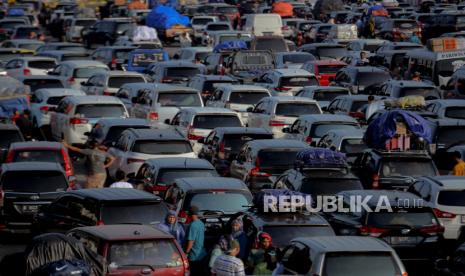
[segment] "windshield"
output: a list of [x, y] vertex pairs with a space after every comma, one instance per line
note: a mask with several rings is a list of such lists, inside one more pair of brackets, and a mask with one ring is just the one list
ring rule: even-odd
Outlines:
[[114, 126], [110, 128], [105, 138], [105, 141], [117, 141], [117, 140], [122, 132], [127, 129], [129, 128], [136, 129], [146, 129], [150, 128], [149, 126], [135, 125], [131, 125], [129, 126]]
[[411, 176], [415, 177], [426, 176], [437, 176], [436, 169], [432, 161], [430, 160], [416, 159], [412, 159], [398, 158], [396, 159], [391, 159], [383, 160], [380, 166], [380, 172], [382, 177], [392, 177]]
[[313, 125], [310, 134], [310, 136], [316, 138], [320, 138], [328, 132], [328, 131], [333, 130], [356, 130], [361, 128], [358, 125], [354, 124], [348, 124], [333, 122], [325, 124], [317, 124]]
[[59, 96], [55, 97], [51, 97], [47, 99], [47, 104], [50, 105], [58, 105], [58, 103], [66, 96]]
[[114, 264], [122, 269], [126, 266], [130, 269], [134, 269], [134, 266], [141, 265], [141, 268], [147, 268], [143, 265], [148, 265], [154, 269], [163, 268], [182, 267], [183, 263], [180, 253], [175, 245], [174, 240], [170, 239], [155, 239], [157, 240], [141, 241], [140, 240], [134, 241], [128, 241], [112, 243], [109, 250], [108, 257], [108, 263]]
[[76, 107], [75, 115], [80, 113], [81, 117], [88, 118], [115, 117], [124, 117], [125, 115], [125, 111], [123, 106], [118, 104], [114, 105], [108, 104], [81, 104]]
[[465, 127], [442, 127], [438, 130], [437, 135], [437, 139], [436, 143], [442, 145], [446, 147], [452, 144], [457, 142], [457, 137], [465, 137]]
[[376, 226], [383, 227], [397, 225], [406, 225], [414, 228], [428, 226], [437, 224], [436, 218], [435, 218], [433, 213], [426, 208], [420, 210], [414, 209], [407, 212], [406, 209], [400, 209], [403, 211], [388, 213], [389, 212], [373, 213], [367, 213], [367, 224], [372, 226]]
[[158, 173], [157, 179], [156, 182], [158, 185], [163, 184], [168, 185], [174, 182], [174, 180], [178, 178], [195, 177], [211, 177], [218, 176], [215, 170], [205, 169], [160, 169]]
[[62, 165], [64, 165], [64, 160], [63, 156], [59, 150], [25, 150], [21, 151], [14, 151], [13, 163], [14, 162], [32, 162], [36, 161], [41, 162], [51, 162], [58, 163]]
[[213, 115], [199, 115], [195, 116], [194, 120], [193, 125], [194, 128], [205, 129], [213, 129], [217, 127], [242, 127], [242, 124], [239, 118], [235, 115], [217, 115], [211, 114]]
[[96, 20], [76, 20], [75, 23], [76, 26], [89, 27], [96, 23]]
[[76, 78], [89, 78], [94, 75], [101, 73], [106, 73], [104, 72], [110, 71], [106, 68], [100, 67], [88, 67], [84, 68], [79, 68], [74, 71], [74, 75], [72, 75]]
[[194, 18], [192, 21], [192, 25], [205, 25], [211, 22], [214, 22], [214, 19], [212, 18]]
[[465, 119], [465, 106], [461, 107], [450, 107], [446, 108], [445, 117], [449, 118], [458, 119]]
[[216, 191], [201, 192], [193, 194], [188, 194], [183, 209], [188, 210], [192, 206], [197, 206], [201, 210], [222, 211], [226, 213], [234, 213], [247, 210], [251, 203], [251, 199], [250, 195], [244, 193], [232, 191], [218, 191], [214, 190]]
[[341, 58], [347, 54], [347, 52], [345, 48], [343, 47], [321, 47], [315, 50], [316, 54], [320, 59], [327, 58], [333, 58], [337, 59]]
[[22, 137], [19, 132], [18, 130], [1, 130], [0, 133], [0, 148], [7, 148], [9, 147], [11, 143], [24, 141], [23, 140]]
[[338, 96], [349, 95], [349, 92], [346, 90], [342, 90], [338, 91], [314, 91], [313, 94], [313, 99], [319, 101], [331, 101]]
[[158, 96], [158, 103], [162, 106], [188, 107], [198, 107], [202, 106], [201, 100], [199, 95], [197, 94], [199, 93], [189, 93], [177, 92], [175, 93], [160, 93]]
[[316, 78], [312, 77], [308, 77], [300, 76], [298, 77], [282, 77], [280, 80], [280, 86], [283, 87], [289, 86], [294, 87], [299, 87], [317, 85], [319, 84]]
[[64, 88], [63, 84], [60, 80], [56, 79], [27, 79], [22, 82], [26, 85], [29, 85], [32, 93], [33, 92], [39, 89], [46, 88]]
[[358, 190], [363, 189], [359, 180], [357, 179], [340, 178], [336, 178], [320, 177], [316, 178], [306, 178], [302, 181], [302, 185], [300, 189], [300, 192], [311, 195], [334, 195], [340, 192], [350, 190]]
[[205, 81], [203, 85], [203, 91], [207, 91], [209, 92], [213, 91], [218, 87], [225, 84], [231, 84], [234, 82], [231, 80], [222, 80], [224, 81], [218, 80], [214, 80], [212, 81]]
[[431, 98], [438, 98], [439, 100], [440, 96], [439, 91], [432, 87], [423, 87], [425, 88], [417, 87], [405, 87], [400, 90], [400, 92], [399, 97], [410, 96], [421, 96]]
[[41, 43], [28, 43], [24, 44], [19, 44], [18, 47], [19, 48], [31, 50], [36, 50], [44, 44]]
[[263, 98], [268, 96], [269, 98], [270, 94], [266, 92], [255, 92], [249, 91], [251, 92], [245, 92], [241, 91], [239, 92], [232, 92], [229, 99], [229, 102], [235, 104], [243, 104], [254, 105]]
[[111, 224], [147, 224], [152, 225], [157, 224], [164, 221], [167, 212], [167, 208], [164, 204], [156, 202], [150, 203], [140, 203], [135, 201], [128, 203], [124, 201], [120, 203], [114, 203], [114, 205], [107, 205], [102, 207], [101, 212], [101, 218], [106, 225]]
[[132, 83], [145, 82], [144, 78], [139, 76], [134, 76], [128, 77], [130, 76], [124, 77], [121, 76], [117, 77], [111, 77], [108, 82], [108, 86], [111, 88], [119, 88], [123, 85], [128, 83]]
[[289, 54], [283, 55], [283, 63], [288, 64], [301, 64], [305, 63], [309, 61], [315, 60], [314, 56], [310, 54], [304, 53], [291, 53]]
[[367, 86], [378, 83], [381, 83], [390, 79], [390, 77], [389, 73], [381, 72], [359, 72], [357, 75], [357, 80], [356, 80], [358, 85]]
[[296, 156], [298, 152], [302, 150], [301, 148], [293, 148], [289, 149], [269, 149], [260, 150], [257, 157], [258, 161], [255, 161], [262, 167], [286, 167], [290, 168], [293, 167]]
[[196, 75], [196, 74], [200, 74], [200, 69], [196, 68], [188, 67], [174, 67], [172, 68], [167, 68], [166, 71], [166, 75], [167, 77], [178, 78], [190, 78]]
[[74, 52], [87, 53], [87, 49], [83, 46], [69, 45], [61, 45], [63, 46], [59, 46], [57, 50], [61, 50], [65, 51]]
[[465, 207], [465, 190], [444, 190], [439, 192], [438, 199], [438, 203], [439, 205], [450, 206], [461, 207]]
[[368, 148], [366, 144], [364, 142], [362, 138], [359, 138], [355, 139], [344, 139], [342, 142], [340, 151], [344, 153], [360, 153], [364, 151], [364, 150]]
[[20, 192], [40, 193], [41, 192], [64, 192], [68, 188], [68, 184], [65, 176], [63, 172], [57, 171], [11, 171], [13, 172], [8, 172], [3, 175], [1, 182], [2, 187], [5, 192], [9, 191]]
[[296, 225], [275, 225], [273, 226], [263, 226], [263, 232], [270, 234], [273, 238], [273, 245], [277, 246], [281, 248], [289, 244], [289, 241], [296, 238], [319, 237], [320, 236], [335, 236], [334, 232], [330, 226]]
[[284, 39], [282, 38], [272, 38], [268, 39], [261, 39], [257, 40], [255, 46], [255, 50], [266, 50], [270, 51], [270, 50], [278, 52], [287, 52], [288, 50], [287, 45]]
[[376, 276], [396, 276], [400, 275], [400, 270], [395, 260], [389, 252], [372, 252], [360, 253], [339, 252], [335, 253], [326, 253], [325, 261], [323, 271], [323, 276], [372, 276], [374, 271], [376, 271]]
[[192, 152], [192, 148], [189, 142], [180, 140], [181, 141], [166, 141], [144, 140], [138, 140], [134, 145], [132, 151], [141, 153], [146, 154], [164, 154], [168, 155], [173, 154], [179, 154], [188, 153]]
[[132, 54], [132, 66], [141, 67], [147, 67], [149, 64], [160, 61], [164, 61], [164, 53], [160, 52], [156, 52], [154, 53], [138, 53]]
[[294, 102], [296, 103], [279, 103], [276, 107], [276, 109], [275, 114], [279, 116], [294, 117], [299, 117], [300, 115], [311, 114], [321, 114], [321, 112], [318, 106], [318, 105], [311, 103], [300, 103]]
[[56, 65], [55, 61], [39, 60], [35, 61], [29, 61], [27, 66], [35, 69], [45, 69], [45, 70], [54, 68]]
[[336, 74], [340, 69], [344, 67], [344, 65], [319, 65], [318, 68], [318, 74]]
[[270, 134], [226, 134], [223, 139], [225, 144], [224, 149], [230, 152], [236, 153], [239, 152], [243, 145], [248, 142], [252, 140], [263, 139], [273, 139], [273, 136]]

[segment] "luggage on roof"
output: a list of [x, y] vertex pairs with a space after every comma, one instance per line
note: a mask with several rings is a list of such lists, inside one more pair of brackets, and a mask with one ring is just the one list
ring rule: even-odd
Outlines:
[[246, 42], [241, 40], [235, 40], [231, 41], [227, 41], [223, 43], [219, 44], [214, 48], [214, 52], [228, 51], [237, 50], [247, 50], [248, 48]]
[[343, 167], [347, 167], [347, 159], [345, 154], [340, 152], [333, 151], [329, 149], [321, 148], [311, 148], [299, 152], [296, 156], [295, 166], [302, 168], [324, 168]]

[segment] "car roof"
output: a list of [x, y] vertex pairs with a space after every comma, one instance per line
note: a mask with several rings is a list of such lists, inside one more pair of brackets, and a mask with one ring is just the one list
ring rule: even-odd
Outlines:
[[266, 88], [261, 86], [253, 85], [249, 85], [231, 84], [221, 84], [217, 86], [222, 88], [225, 89], [232, 91], [253, 91], [268, 92], [270, 91]]
[[270, 72], [276, 72], [281, 75], [286, 76], [312, 76], [315, 75], [306, 70], [302, 69], [274, 69]]
[[393, 249], [383, 241], [376, 238], [369, 237], [347, 236], [320, 236], [322, 237], [303, 238], [299, 238], [292, 240], [303, 243], [309, 247], [314, 251], [322, 253], [327, 252], [394, 252], [394, 249]]
[[436, 87], [432, 84], [425, 82], [421, 81], [407, 80], [390, 80], [385, 83], [389, 83], [396, 86], [407, 87], [431, 87], [435, 88]]
[[[185, 47], [180, 49], [183, 50], [187, 50], [197, 52], [212, 52], [213, 50], [213, 48], [211, 47], [205, 47], [199, 46], [197, 47]], [[212, 23], [218, 23], [216, 22], [209, 22]]]
[[46, 44], [42, 41], [34, 39], [8, 39], [10, 40], [5, 40], [13, 43], [21, 44], [30, 43], [35, 44], [39, 44], [43, 45]]
[[4, 173], [8, 171], [60, 171], [64, 172], [62, 167], [59, 163], [55, 162], [38, 162], [34, 161], [32, 162], [22, 162], [4, 163], [2, 166], [2, 173]]
[[273, 135], [271, 134], [273, 133], [266, 129], [255, 127], [257, 128], [251, 127], [218, 127], [214, 129], [211, 131], [216, 131], [217, 133], [226, 134], [267, 134]]
[[234, 82], [235, 80], [229, 76], [223, 75], [212, 75], [198, 74], [194, 77], [201, 78], [203, 78], [208, 81], [211, 80], [227, 80], [232, 81]]
[[388, 72], [386, 69], [378, 67], [370, 66], [348, 66], [341, 70], [348, 70], [360, 72]]
[[334, 134], [335, 136], [347, 138], [362, 138], [364, 135], [364, 131], [361, 129], [335, 129], [327, 132], [325, 135], [330, 134]]
[[348, 65], [344, 62], [339, 60], [335, 60], [329, 59], [331, 60], [313, 60], [306, 62], [309, 63], [310, 63], [318, 65]]
[[[347, 197], [351, 197], [360, 196], [365, 197], [370, 199], [365, 203], [371, 207], [377, 207], [382, 197], [388, 199], [390, 206], [394, 207], [399, 205], [399, 202], [411, 201], [412, 204], [409, 205], [417, 208], [426, 207], [418, 196], [408, 192], [403, 191], [391, 190], [350, 190], [348, 191], [344, 191], [339, 193], [339, 195], [343, 195]], [[413, 202], [415, 202], [415, 206], [414, 206]]]
[[439, 103], [443, 106], [447, 107], [454, 106], [465, 106], [465, 102], [464, 100], [448, 99], [439, 99], [435, 100], [427, 101], [427, 104], [432, 103]]
[[103, 118], [96, 122], [100, 124], [104, 125], [108, 127], [117, 126], [150, 126], [146, 119], [136, 118]]
[[169, 84], [149, 83], [147, 83], [148, 85], [143, 87], [145, 88], [152, 89], [150, 90], [158, 92], [179, 91], [187, 91], [198, 92], [198, 90], [190, 87], [184, 86], [175, 85]]
[[332, 92], [338, 92], [343, 90], [349, 92], [348, 88], [337, 86], [319, 86], [314, 85], [310, 86], [306, 86], [302, 88], [302, 90], [313, 91], [323, 91], [331, 93]]
[[90, 95], [76, 96], [72, 95], [74, 96], [67, 96], [66, 99], [70, 99], [74, 102], [78, 104], [94, 104], [105, 103], [112, 104], [110, 103], [117, 104], [121, 104], [122, 106], [122, 102], [118, 98], [111, 96], [102, 96]]
[[87, 198], [91, 198], [95, 200], [104, 202], [105, 201], [157, 201], [161, 202], [161, 198], [150, 193], [141, 190], [135, 189], [128, 189], [106, 188], [99, 188], [95, 189], [84, 189], [68, 191], [62, 195], [69, 194]]
[[58, 80], [62, 81], [62, 79], [60, 76], [50, 75], [30, 75], [28, 76], [18, 76], [15, 78], [21, 81], [28, 80]]
[[217, 189], [232, 190], [249, 191], [246, 185], [241, 180], [233, 178], [221, 177], [191, 177], [189, 178], [180, 178], [175, 180], [176, 184], [181, 188], [186, 191], [187, 190], [202, 190]]
[[352, 117], [346, 115], [328, 114], [312, 114], [308, 115], [303, 115], [299, 116], [299, 119], [302, 120], [313, 122], [346, 122], [358, 124], [357, 120]]
[[10, 146], [10, 150], [34, 149], [54, 149], [58, 150], [60, 149], [64, 149], [64, 145], [58, 142], [40, 141], [29, 141], [27, 142], [19, 142], [11, 143]]
[[224, 108], [208, 107], [190, 107], [183, 109], [183, 110], [190, 113], [201, 114], [226, 114], [237, 115], [237, 113], [236, 112], [229, 109]]
[[21, 56], [13, 59], [20, 59], [26, 61], [57, 61], [54, 58], [41, 56]]
[[460, 119], [452, 119], [448, 118], [442, 119], [435, 119], [429, 118], [428, 120], [434, 124], [441, 127], [446, 127], [461, 126], [465, 126], [465, 121]]
[[[275, 96], [271, 97], [267, 97], [265, 98], [272, 102], [302, 102], [313, 103], [317, 104], [317, 102], [316, 100], [304, 97], [290, 96]], [[264, 97], [263, 99], [265, 99]]]
[[245, 143], [251, 147], [256, 148], [257, 150], [269, 148], [305, 148], [310, 147], [305, 143], [301, 141], [289, 139], [256, 139], [258, 140], [253, 140]]
[[145, 225], [100, 225], [98, 226], [79, 227], [74, 229], [76, 231], [81, 231], [89, 234], [100, 239], [108, 241], [138, 240], [161, 239], [173, 239], [173, 236], [163, 231], [151, 226]]
[[422, 179], [426, 179], [439, 185], [443, 189], [455, 189], [464, 190], [465, 188], [464, 184], [465, 182], [465, 177], [461, 176], [444, 175], [444, 176], [425, 177], [419, 178]]
[[146, 164], [150, 164], [155, 166], [159, 168], [172, 168], [195, 169], [214, 169], [212, 164], [206, 160], [197, 158], [175, 157], [167, 157], [165, 158], [159, 158], [149, 159], [145, 161]]
[[175, 67], [181, 67], [179, 66], [186, 67], [204, 67], [204, 65], [202, 64], [197, 64], [191, 61], [185, 60], [168, 60], [170, 61], [165, 61], [157, 62], [155, 66]]
[[98, 75], [111, 76], [109, 77], [118, 76], [124, 77], [127, 76], [142, 76], [143, 78], [143, 74], [137, 72], [125, 71], [117, 71], [113, 70], [111, 71], [110, 71], [98, 73]]
[[[338, 96], [334, 99], [347, 99], [355, 101], [368, 101], [368, 97], [371, 95], [356, 94], [358, 95], [344, 95]], [[378, 100], [384, 97], [379, 96], [374, 96], [375, 101], [376, 100]]]
[[9, 123], [0, 123], [0, 130], [18, 130], [19, 132], [19, 129], [15, 124]]
[[63, 61], [58, 64], [61, 65], [68, 65], [72, 67], [79, 67], [77, 68], [84, 67], [103, 67], [108, 68], [107, 65], [103, 64], [102, 62], [91, 60], [70, 60], [68, 61]]
[[83, 96], [87, 95], [81, 90], [66, 88], [43, 88], [36, 90], [36, 92], [35, 93], [39, 92], [47, 96], [69, 96], [76, 95]]
[[124, 133], [131, 133], [139, 140], [143, 139], [158, 140], [185, 140], [185, 136], [184, 138], [177, 130], [173, 129], [136, 129], [130, 128], [126, 130], [125, 129]]
[[45, 50], [47, 51], [43, 51], [38, 55], [42, 54], [46, 54], [57, 55], [57, 56], [62, 55], [73, 54], [83, 56], [89, 56], [89, 54], [87, 53], [77, 51], [63, 50]]

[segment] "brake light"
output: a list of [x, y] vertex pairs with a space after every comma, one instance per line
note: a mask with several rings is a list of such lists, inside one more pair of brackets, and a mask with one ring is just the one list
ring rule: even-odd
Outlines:
[[151, 120], [158, 120], [159, 118], [159, 116], [157, 112], [150, 112], [148, 115], [148, 119]]
[[80, 124], [87, 124], [88, 122], [88, 120], [86, 119], [74, 117], [72, 118], [70, 118], [69, 123], [73, 125]]
[[378, 174], [374, 174], [372, 180], [372, 188], [375, 189], [379, 189], [379, 180], [380, 178]]
[[24, 76], [28, 76], [32, 74], [31, 73], [30, 69], [26, 69], [28, 68], [24, 69], [23, 70], [23, 74]]
[[75, 84], [75, 80], [74, 77], [72, 77], [68, 79], [68, 82], [70, 85]]
[[133, 158], [128, 158], [127, 160], [127, 164], [136, 163], [140, 163], [145, 161], [145, 160]]
[[116, 69], [117, 65], [117, 62], [116, 58], [112, 58], [111, 63], [111, 67], [112, 69]]
[[260, 172], [260, 161], [258, 157], [257, 158], [255, 163], [255, 167], [250, 170], [249, 175], [250, 176], [254, 176], [254, 177], [258, 176], [265, 177], [270, 177], [271, 175], [271, 174], [264, 172]]
[[277, 126], [281, 127], [286, 125], [284, 121], [278, 120], [270, 120], [269, 122], [269, 126]]
[[456, 214], [455, 214], [448, 212], [442, 211], [436, 208], [434, 208], [433, 211], [437, 218], [443, 218], [452, 219], [456, 217]]
[[363, 235], [367, 236], [378, 237], [382, 235], [383, 233], [387, 232], [387, 229], [380, 228], [368, 226], [362, 226], [360, 229], [360, 234]]
[[359, 119], [365, 119], [365, 114], [362, 112], [349, 112], [348, 115], [354, 118]]
[[102, 220], [98, 220], [100, 221], [97, 221], [96, 225], [98, 226], [105, 225], [104, 221]]
[[171, 83], [172, 81], [172, 79], [167, 77], [163, 77], [165, 78], [162, 78], [161, 82], [164, 83]]
[[276, 87], [275, 90], [279, 92], [286, 92], [290, 90], [291, 90], [291, 88], [283, 87]]
[[309, 136], [307, 136], [305, 140], [306, 143], [311, 144], [313, 139], [313, 138]]
[[443, 233], [445, 229], [444, 228], [443, 226], [439, 225], [435, 225], [431, 226], [421, 227], [420, 232], [431, 235], [434, 235]]
[[15, 152], [13, 151], [9, 151], [6, 159], [5, 163], [9, 163], [13, 162], [13, 160]]
[[[65, 149], [61, 149], [61, 155], [63, 156], [64, 162], [64, 168], [67, 176], [69, 176], [73, 175], [73, 169], [71, 165], [71, 162], [67, 153]], [[72, 184], [74, 185], [74, 181]]]
[[104, 90], [103, 93], [104, 96], [112, 96], [112, 95], [108, 90]]
[[221, 159], [225, 159], [225, 145], [224, 141], [220, 143], [219, 146], [219, 150], [218, 157]]
[[47, 106], [42, 106], [41, 108], [40, 106], [40, 111], [45, 114], [47, 114], [49, 110], [49, 107]]
[[224, 67], [221, 63], [219, 66], [219, 74], [221, 75], [225, 75], [226, 72]]
[[194, 130], [191, 124], [188, 129], [188, 140], [194, 140], [196, 141], [204, 137], [201, 136], [197, 136], [199, 135], [194, 134]]

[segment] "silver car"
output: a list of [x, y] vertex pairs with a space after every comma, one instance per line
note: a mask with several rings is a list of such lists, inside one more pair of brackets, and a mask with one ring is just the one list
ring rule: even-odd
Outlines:
[[110, 70], [107, 65], [97, 61], [89, 60], [74, 60], [72, 61], [66, 61], [62, 62], [49, 73], [50, 75], [59, 76], [69, 84], [72, 88], [77, 89], [81, 89], [81, 84], [86, 81], [92, 76], [98, 73], [104, 73]]
[[105, 71], [107, 72], [99, 73], [93, 75], [85, 82], [81, 82], [81, 89], [88, 95], [97, 95], [114, 96], [121, 86], [125, 84], [132, 83], [146, 83], [147, 81], [144, 75], [136, 72], [116, 71]]

